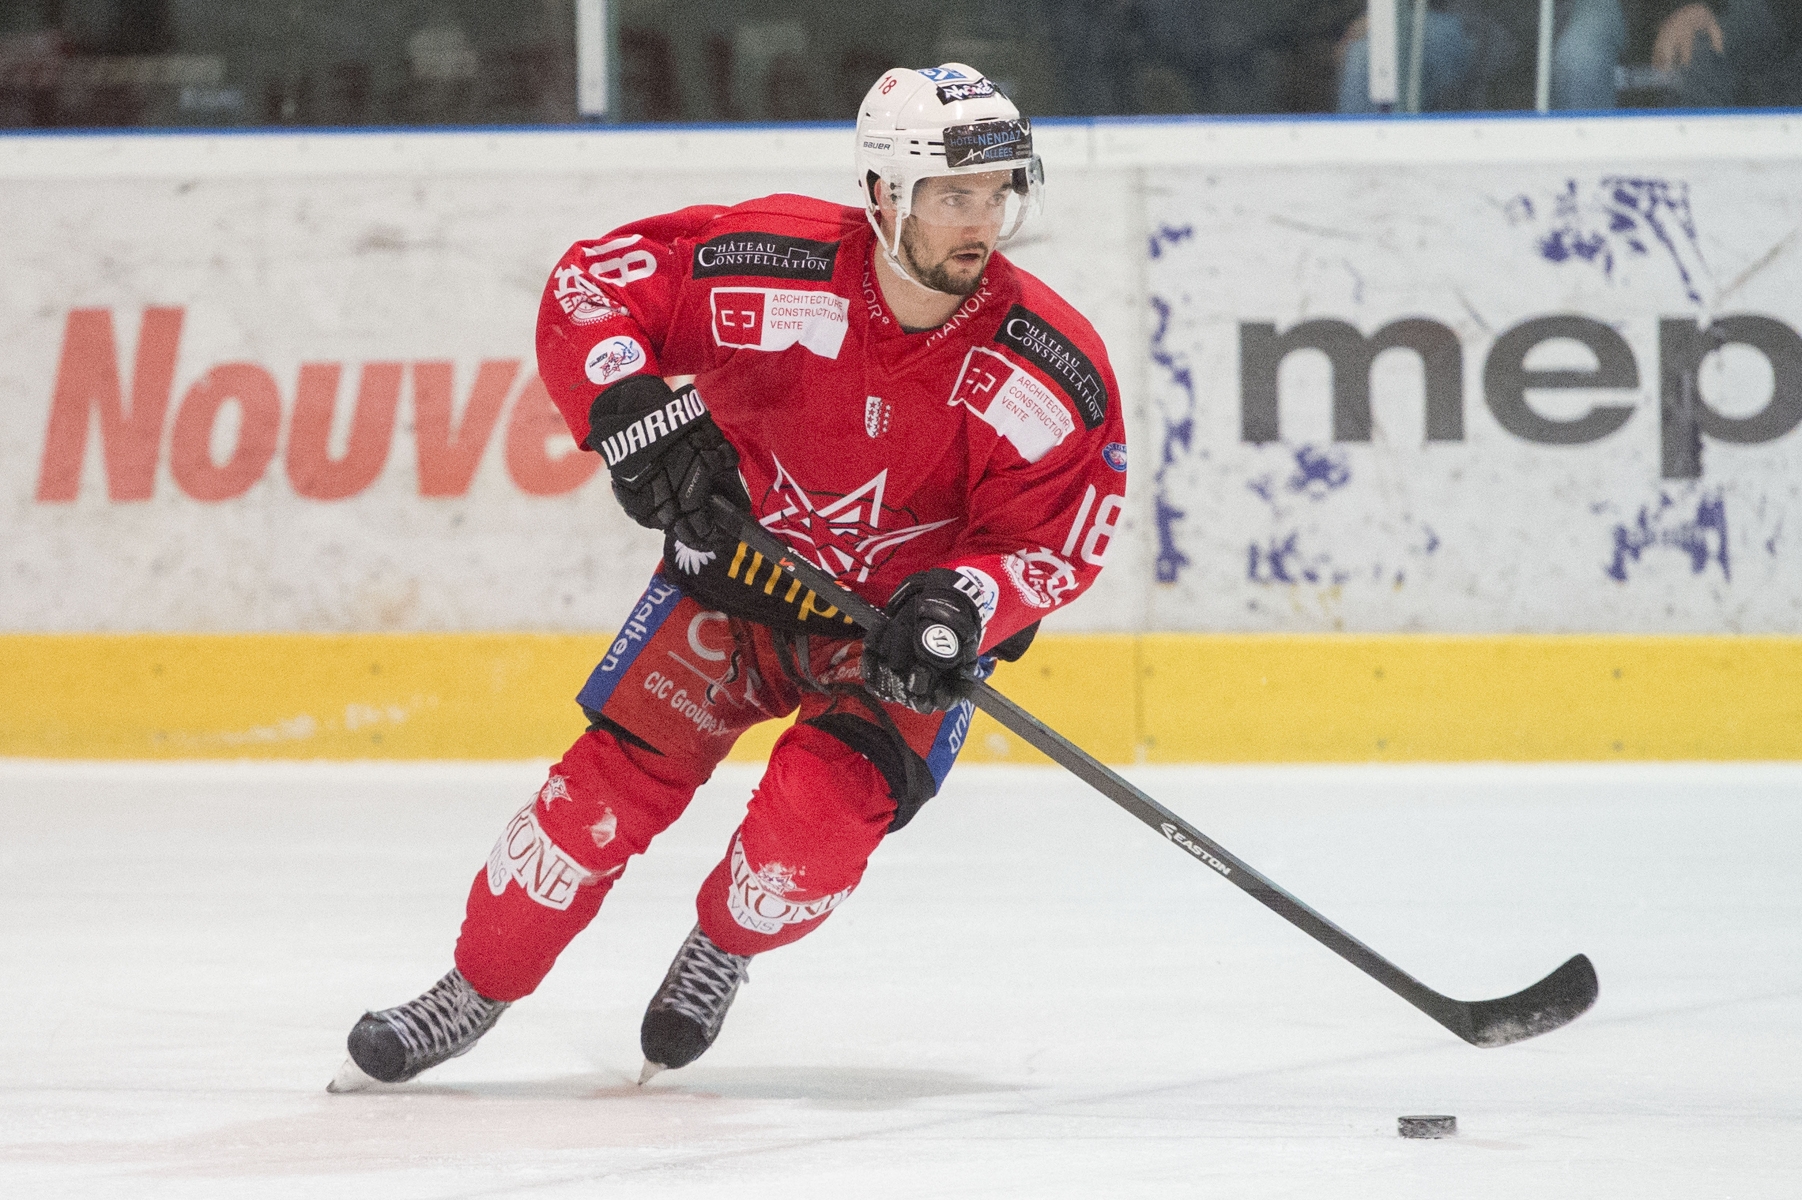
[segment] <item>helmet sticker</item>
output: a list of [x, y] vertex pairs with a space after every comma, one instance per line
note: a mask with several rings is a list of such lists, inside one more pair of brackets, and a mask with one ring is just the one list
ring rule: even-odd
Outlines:
[[986, 121], [965, 125], [946, 126], [944, 130], [944, 146], [947, 166], [953, 168], [990, 163], [1005, 163], [1032, 158], [1033, 154], [1030, 119], [1021, 118]]
[[917, 70], [919, 74], [935, 82], [942, 82], [950, 80], [962, 80], [970, 78], [962, 72], [950, 67], [942, 67], [922, 68]]
[[947, 104], [970, 99], [992, 96], [997, 94], [997, 89], [993, 82], [984, 77], [970, 82], [942, 84], [935, 89], [941, 103]]

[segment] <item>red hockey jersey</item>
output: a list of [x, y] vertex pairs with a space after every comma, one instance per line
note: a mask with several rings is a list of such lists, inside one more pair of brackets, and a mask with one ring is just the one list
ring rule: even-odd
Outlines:
[[[984, 615], [984, 651], [1074, 598], [1094, 582], [1124, 506], [1126, 449], [1117, 387], [1101, 342], [1088, 322], [1037, 279], [993, 254], [981, 287], [938, 329], [904, 332], [880, 295], [873, 264], [874, 236], [861, 210], [788, 194], [730, 206], [699, 206], [637, 222], [568, 250], [545, 288], [537, 329], [539, 372], [579, 444], [586, 442], [589, 409], [599, 390], [634, 373], [689, 377], [740, 458], [740, 471], [758, 518], [773, 534], [879, 606], [909, 574], [937, 565], [959, 570]], [[707, 602], [735, 612], [732, 593], [787, 602], [804, 627], [819, 611], [793, 610], [796, 591], [742, 546], [689, 575], [666, 568]]]

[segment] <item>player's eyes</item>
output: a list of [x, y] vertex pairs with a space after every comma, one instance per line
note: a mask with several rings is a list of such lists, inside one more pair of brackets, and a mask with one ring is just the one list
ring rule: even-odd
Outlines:
[[1008, 193], [1004, 191], [981, 197], [976, 197], [966, 193], [952, 193], [940, 197], [938, 204], [942, 207], [950, 209], [961, 209], [975, 207], [980, 204], [989, 208], [1001, 207], [1006, 205]]

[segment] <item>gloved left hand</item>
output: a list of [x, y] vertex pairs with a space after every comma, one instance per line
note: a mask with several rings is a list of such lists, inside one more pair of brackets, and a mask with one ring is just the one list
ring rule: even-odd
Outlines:
[[957, 586], [961, 578], [954, 570], [934, 568], [908, 576], [884, 608], [889, 620], [881, 632], [866, 636], [862, 658], [864, 682], [878, 697], [922, 713], [946, 710], [962, 699], [969, 670], [978, 660], [983, 625], [975, 601]]

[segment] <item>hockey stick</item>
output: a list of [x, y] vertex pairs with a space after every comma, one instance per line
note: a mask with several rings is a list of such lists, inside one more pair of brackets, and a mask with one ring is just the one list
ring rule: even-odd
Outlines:
[[[1498, 999], [1470, 1002], [1454, 1000], [1428, 988], [1225, 849], [983, 681], [970, 680], [967, 694], [976, 706], [1167, 839], [1470, 1044], [1485, 1047], [1505, 1045], [1551, 1031], [1577, 1018], [1592, 1006], [1598, 994], [1598, 980], [1589, 958], [1579, 953], [1542, 980], [1517, 993]], [[881, 629], [888, 620], [882, 611], [838, 583], [835, 578], [778, 541], [752, 516], [716, 497], [714, 506], [750, 549], [764, 556], [869, 632]]]

